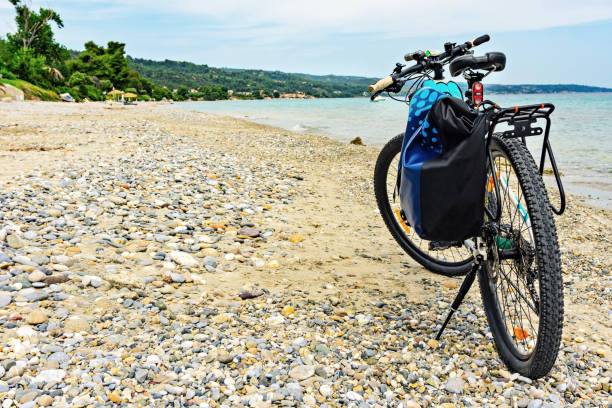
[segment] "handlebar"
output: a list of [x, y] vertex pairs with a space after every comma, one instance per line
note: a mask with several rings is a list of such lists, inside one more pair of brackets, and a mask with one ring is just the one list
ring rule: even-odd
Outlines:
[[446, 51], [436, 55], [430, 54], [423, 51], [418, 51], [406, 54], [403, 58], [407, 61], [418, 60], [417, 64], [403, 69], [388, 76], [369, 86], [368, 91], [372, 94], [379, 93], [395, 83], [398, 79], [431, 67], [432, 65], [447, 62], [456, 56], [464, 54], [470, 49], [490, 40], [490, 36], [486, 34], [456, 46], [449, 44], [445, 45]]

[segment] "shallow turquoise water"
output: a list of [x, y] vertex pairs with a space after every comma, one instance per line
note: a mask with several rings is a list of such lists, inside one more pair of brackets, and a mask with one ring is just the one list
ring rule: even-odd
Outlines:
[[[557, 161], [569, 190], [582, 195], [592, 195], [599, 203], [608, 207], [612, 206], [612, 93], [584, 94], [485, 95], [502, 106], [551, 102], [557, 107], [552, 115], [551, 142]], [[381, 146], [392, 137], [404, 130], [408, 113], [408, 105], [388, 99], [373, 104], [368, 98], [338, 98], [332, 99], [238, 101], [194, 102], [177, 103], [172, 106], [177, 108], [228, 115], [299, 132], [315, 133], [346, 142], [358, 136], [368, 145]], [[533, 137], [528, 143], [534, 154], [538, 154], [540, 137]]]

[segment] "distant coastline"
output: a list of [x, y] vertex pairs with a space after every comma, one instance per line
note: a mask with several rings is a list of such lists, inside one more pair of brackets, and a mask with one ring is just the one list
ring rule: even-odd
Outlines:
[[[181, 85], [195, 91], [202, 87], [218, 86], [226, 90], [229, 99], [247, 100], [254, 99], [300, 99], [323, 98], [340, 98], [368, 96], [366, 90], [369, 85], [379, 80], [380, 78], [334, 75], [318, 75], [249, 69], [220, 68], [188, 62], [167, 60], [157, 61], [128, 57], [131, 67], [144, 78], [172, 90], [177, 90]], [[599, 87], [576, 84], [484, 84], [487, 92], [498, 94], [523, 94], [612, 92], [612, 88]], [[461, 81], [456, 81], [465, 91], [466, 85]]]

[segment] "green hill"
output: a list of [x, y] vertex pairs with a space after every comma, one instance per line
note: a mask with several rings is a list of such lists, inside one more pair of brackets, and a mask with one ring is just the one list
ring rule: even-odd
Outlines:
[[350, 97], [362, 95], [365, 88], [364, 84], [369, 84], [372, 79], [356, 77], [320, 76], [285, 73], [278, 71], [269, 71], [245, 69], [216, 68], [192, 63], [167, 60], [163, 61], [155, 61], [137, 58], [130, 58], [130, 65], [143, 77], [169, 89], [176, 89], [182, 85], [191, 88], [198, 88], [206, 86], [221, 86], [234, 92], [249, 93], [256, 97], [262, 90], [265, 95], [273, 96], [276, 90], [277, 94], [302, 92], [307, 95], [318, 97]]
[[524, 94], [543, 93], [573, 93], [584, 92], [588, 93], [597, 92], [612, 92], [612, 89], [608, 88], [590, 86], [573, 84], [553, 84], [549, 85], [539, 84], [524, 84], [512, 85], [490, 84], [488, 85], [484, 84], [489, 92], [498, 93], [515, 94], [520, 93]]

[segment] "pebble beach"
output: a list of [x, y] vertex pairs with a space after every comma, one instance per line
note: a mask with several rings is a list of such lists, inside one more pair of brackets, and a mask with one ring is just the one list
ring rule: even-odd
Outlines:
[[508, 371], [498, 357], [476, 284], [439, 341], [433, 340], [462, 280], [432, 275], [407, 256], [392, 239], [376, 209], [372, 179], [378, 148], [350, 145], [316, 135], [302, 134], [238, 119], [177, 109], [165, 104], [145, 103], [135, 106], [33, 102], [0, 103], [0, 402], [1, 408], [133, 406], [162, 407], [521, 407], [612, 407], [612, 292], [612, 211], [590, 205], [581, 197], [571, 196], [566, 214], [556, 218], [564, 278], [565, 310], [564, 336], [556, 366], [547, 377], [534, 381]]

